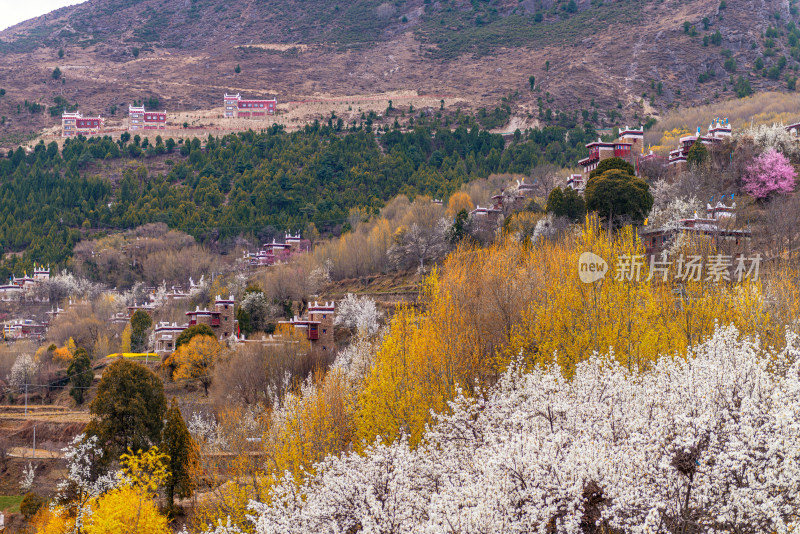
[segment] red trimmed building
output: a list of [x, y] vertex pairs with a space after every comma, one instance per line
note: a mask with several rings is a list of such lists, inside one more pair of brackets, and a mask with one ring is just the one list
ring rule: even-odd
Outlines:
[[83, 117], [79, 112], [69, 113], [62, 113], [62, 137], [69, 137], [81, 135], [93, 135], [101, 133], [104, 125], [104, 120], [101, 116], [93, 117]]
[[226, 93], [224, 97], [225, 118], [265, 119], [267, 115], [274, 115], [276, 110], [277, 104], [276, 99], [266, 100], [252, 100], [242, 99], [241, 94], [229, 95]]
[[321, 303], [315, 301], [313, 304], [309, 304], [306, 318], [299, 318], [296, 316], [292, 319], [288, 321], [282, 321], [278, 324], [285, 324], [290, 325], [296, 330], [304, 333], [311, 344], [313, 350], [318, 350], [322, 352], [330, 352], [334, 350], [334, 321], [335, 305], [334, 301]]
[[639, 232], [646, 254], [657, 255], [668, 249], [675, 237], [681, 234], [688, 234], [709, 236], [716, 242], [726, 242], [739, 248], [744, 242], [752, 237], [750, 229], [739, 229], [732, 227], [735, 219], [736, 202], [729, 206], [719, 202], [715, 205], [707, 204], [706, 218], [695, 216], [691, 218], [681, 219], [660, 227], [643, 227]]
[[696, 135], [684, 136], [679, 139], [680, 147], [674, 150], [669, 153], [668, 164], [680, 168], [685, 166], [689, 152], [693, 145], [698, 141], [709, 146], [721, 142], [725, 138], [731, 137], [732, 131], [728, 119], [715, 118], [709, 126], [708, 132], [705, 136], [701, 135], [700, 128], [698, 126]]
[[309, 252], [311, 249], [311, 244], [310, 240], [302, 238], [300, 233], [293, 235], [287, 232], [283, 243], [276, 242], [274, 238], [272, 243], [267, 243], [263, 245], [262, 249], [254, 253], [245, 251], [243, 260], [251, 266], [267, 266], [288, 261], [292, 256]]
[[634, 167], [638, 169], [637, 160], [637, 155], [642, 152], [644, 137], [644, 132], [642, 128], [637, 129], [625, 127], [621, 130], [617, 139], [611, 142], [604, 142], [600, 140], [587, 144], [586, 147], [590, 149], [590, 155], [579, 162], [583, 169], [584, 184], [588, 179], [590, 172], [596, 169], [601, 160], [613, 157], [619, 157], [631, 163]]
[[503, 209], [492, 206], [482, 207], [478, 204], [476, 208], [469, 212], [470, 219], [482, 221], [487, 221], [493, 224], [497, 224], [503, 214]]
[[175, 351], [175, 342], [179, 334], [191, 326], [202, 324], [209, 326], [215, 334], [219, 341], [227, 341], [236, 338], [236, 322], [234, 313], [235, 301], [232, 295], [227, 299], [217, 295], [214, 302], [214, 309], [210, 310], [206, 308], [202, 309], [198, 307], [193, 311], [185, 312], [189, 322], [179, 326], [175, 323], [161, 322], [155, 327], [155, 344], [154, 351], [163, 358]]
[[139, 130], [166, 130], [167, 111], [160, 112], [150, 111], [146, 111], [144, 106], [129, 106], [129, 123], [128, 130], [132, 131]]
[[567, 187], [571, 188], [576, 191], [582, 193], [585, 189], [585, 182], [583, 174], [571, 174], [567, 181]]

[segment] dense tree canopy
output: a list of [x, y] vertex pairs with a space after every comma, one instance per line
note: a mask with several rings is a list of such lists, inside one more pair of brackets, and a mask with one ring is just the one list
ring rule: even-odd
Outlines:
[[90, 411], [94, 418], [87, 428], [87, 434], [97, 436], [100, 445], [106, 453], [103, 458], [112, 461], [130, 449], [134, 451], [145, 450], [160, 442], [164, 416], [167, 408], [162, 381], [152, 371], [140, 364], [122, 359], [111, 364], [105, 371], [97, 389], [97, 395], [90, 405]]
[[687, 163], [691, 165], [700, 165], [708, 159], [709, 154], [707, 149], [704, 143], [700, 142], [695, 142], [689, 150], [687, 157]]
[[569, 186], [564, 189], [558, 188], [553, 189], [550, 194], [547, 201], [547, 211], [559, 217], [567, 217], [574, 221], [580, 220], [584, 216], [586, 211], [585, 202], [582, 196], [576, 191]]
[[641, 223], [649, 212], [653, 204], [653, 197], [649, 190], [649, 185], [641, 179], [618, 169], [611, 169], [600, 175], [589, 179], [585, 192], [586, 210], [594, 211], [611, 222], [619, 221]]
[[167, 500], [170, 507], [174, 506], [174, 498], [188, 498], [193, 494], [195, 487], [195, 476], [199, 467], [199, 451], [188, 430], [175, 398], [167, 411], [163, 434], [163, 449], [168, 457], [167, 466], [168, 470], [165, 485]]
[[142, 310], [136, 310], [131, 317], [130, 321], [131, 329], [131, 348], [133, 352], [142, 352], [146, 350], [147, 346], [147, 334], [149, 329], [152, 325], [152, 319], [146, 311]]
[[91, 360], [86, 350], [80, 347], [75, 353], [67, 369], [67, 374], [70, 378], [71, 387], [69, 393], [78, 404], [82, 404], [86, 391], [92, 383], [94, 376], [94, 372], [91, 365]]
[[596, 176], [598, 176], [609, 170], [618, 169], [623, 171], [631, 175], [635, 175], [635, 169], [631, 163], [619, 157], [612, 157], [600, 161], [595, 169], [590, 172], [589, 178], [590, 180]]
[[[341, 126], [313, 124], [301, 131], [288, 133], [276, 125], [259, 134], [251, 131], [200, 140], [195, 138], [177, 145], [170, 139], [145, 146], [141, 139], [79, 138], [66, 140], [61, 151], [56, 143], [38, 144], [30, 154], [19, 148], [0, 160], [0, 253], [23, 252], [0, 262], [0, 278], [32, 267], [33, 260], [63, 267], [76, 242], [87, 233], [133, 228], [149, 222], [164, 222], [205, 242], [223, 241], [239, 235], [257, 236], [264, 228], [299, 230], [311, 222], [324, 233], [342, 224], [353, 206], [375, 212], [397, 194], [446, 198], [467, 181], [494, 173], [528, 173], [534, 166], [546, 163], [564, 166], [587, 153], [584, 144], [597, 135], [591, 127], [569, 129], [559, 126], [528, 130], [507, 144], [501, 136], [474, 128], [420, 127], [406, 133], [396, 129], [379, 136], [365, 128], [342, 131]], [[99, 177], [110, 160], [122, 160], [122, 176], [118, 183]], [[159, 169], [169, 169], [166, 173], [149, 170], [156, 161]]]

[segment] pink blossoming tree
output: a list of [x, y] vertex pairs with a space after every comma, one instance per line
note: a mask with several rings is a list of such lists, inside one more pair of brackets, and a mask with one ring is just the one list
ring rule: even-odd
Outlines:
[[776, 193], [785, 194], [794, 191], [796, 172], [785, 156], [772, 148], [754, 159], [753, 163], [747, 167], [747, 171], [744, 180], [744, 188], [746, 192], [757, 199], [764, 199]]

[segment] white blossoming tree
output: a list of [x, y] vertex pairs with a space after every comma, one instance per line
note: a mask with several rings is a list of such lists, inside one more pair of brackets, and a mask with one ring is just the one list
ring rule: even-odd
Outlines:
[[103, 454], [103, 450], [99, 447], [97, 437], [82, 434], [75, 437], [70, 445], [63, 449], [65, 459], [67, 466], [67, 473], [65, 477], [57, 486], [57, 495], [56, 502], [71, 509], [70, 511], [75, 517], [75, 532], [82, 532], [83, 526], [91, 513], [90, 501], [119, 484], [120, 478], [119, 472], [98, 473], [99, 461]]
[[23, 353], [17, 357], [10, 371], [9, 380], [9, 385], [22, 389], [27, 384], [32, 384], [39, 367], [38, 363], [31, 354]]
[[419, 448], [411, 449], [403, 438], [390, 444], [376, 443], [360, 455], [353, 453], [324, 460], [300, 485], [288, 476], [275, 486], [269, 503], [250, 504], [256, 533], [347, 532], [515, 532], [746, 533], [786, 533], [800, 529], [800, 374], [797, 337], [791, 335], [783, 352], [772, 353], [730, 327], [720, 328], [710, 340], [693, 350], [686, 359], [664, 356], [648, 371], [634, 375], [610, 358], [596, 355], [576, 368], [575, 376], [567, 380], [556, 366], [525, 371], [513, 365], [496, 385], [474, 400], [460, 395], [447, 414], [439, 415]]
[[766, 125], [757, 126], [744, 129], [737, 134], [737, 137], [746, 137], [751, 138], [761, 154], [771, 149], [774, 149], [779, 152], [790, 158], [794, 158], [800, 155], [800, 149], [795, 139], [785, 128], [783, 124], [774, 124], [770, 126]]
[[353, 329], [362, 337], [368, 337], [376, 334], [380, 327], [380, 319], [382, 314], [377, 308], [375, 301], [369, 297], [365, 296], [359, 297], [349, 292], [337, 305], [337, 312], [334, 321], [335, 325], [342, 326]]

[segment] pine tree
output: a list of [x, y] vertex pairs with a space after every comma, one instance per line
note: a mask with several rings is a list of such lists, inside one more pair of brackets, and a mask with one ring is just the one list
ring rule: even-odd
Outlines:
[[165, 486], [167, 500], [171, 510], [174, 505], [174, 498], [189, 498], [193, 493], [196, 485], [194, 475], [199, 468], [199, 451], [188, 430], [175, 399], [173, 398], [170, 407], [167, 411], [163, 434], [163, 442], [162, 449], [169, 456], [168, 473]]
[[133, 352], [142, 352], [146, 349], [147, 337], [147, 331], [152, 325], [152, 320], [148, 313], [142, 310], [136, 310], [132, 316], [130, 321], [131, 327], [131, 348]]
[[708, 151], [704, 143], [697, 141], [692, 145], [687, 155], [687, 164], [694, 166], [700, 165], [705, 162], [708, 158]]
[[93, 381], [94, 375], [92, 368], [91, 361], [87, 352], [84, 348], [78, 348], [75, 352], [67, 371], [72, 386], [69, 393], [78, 404], [82, 404], [86, 391]]

